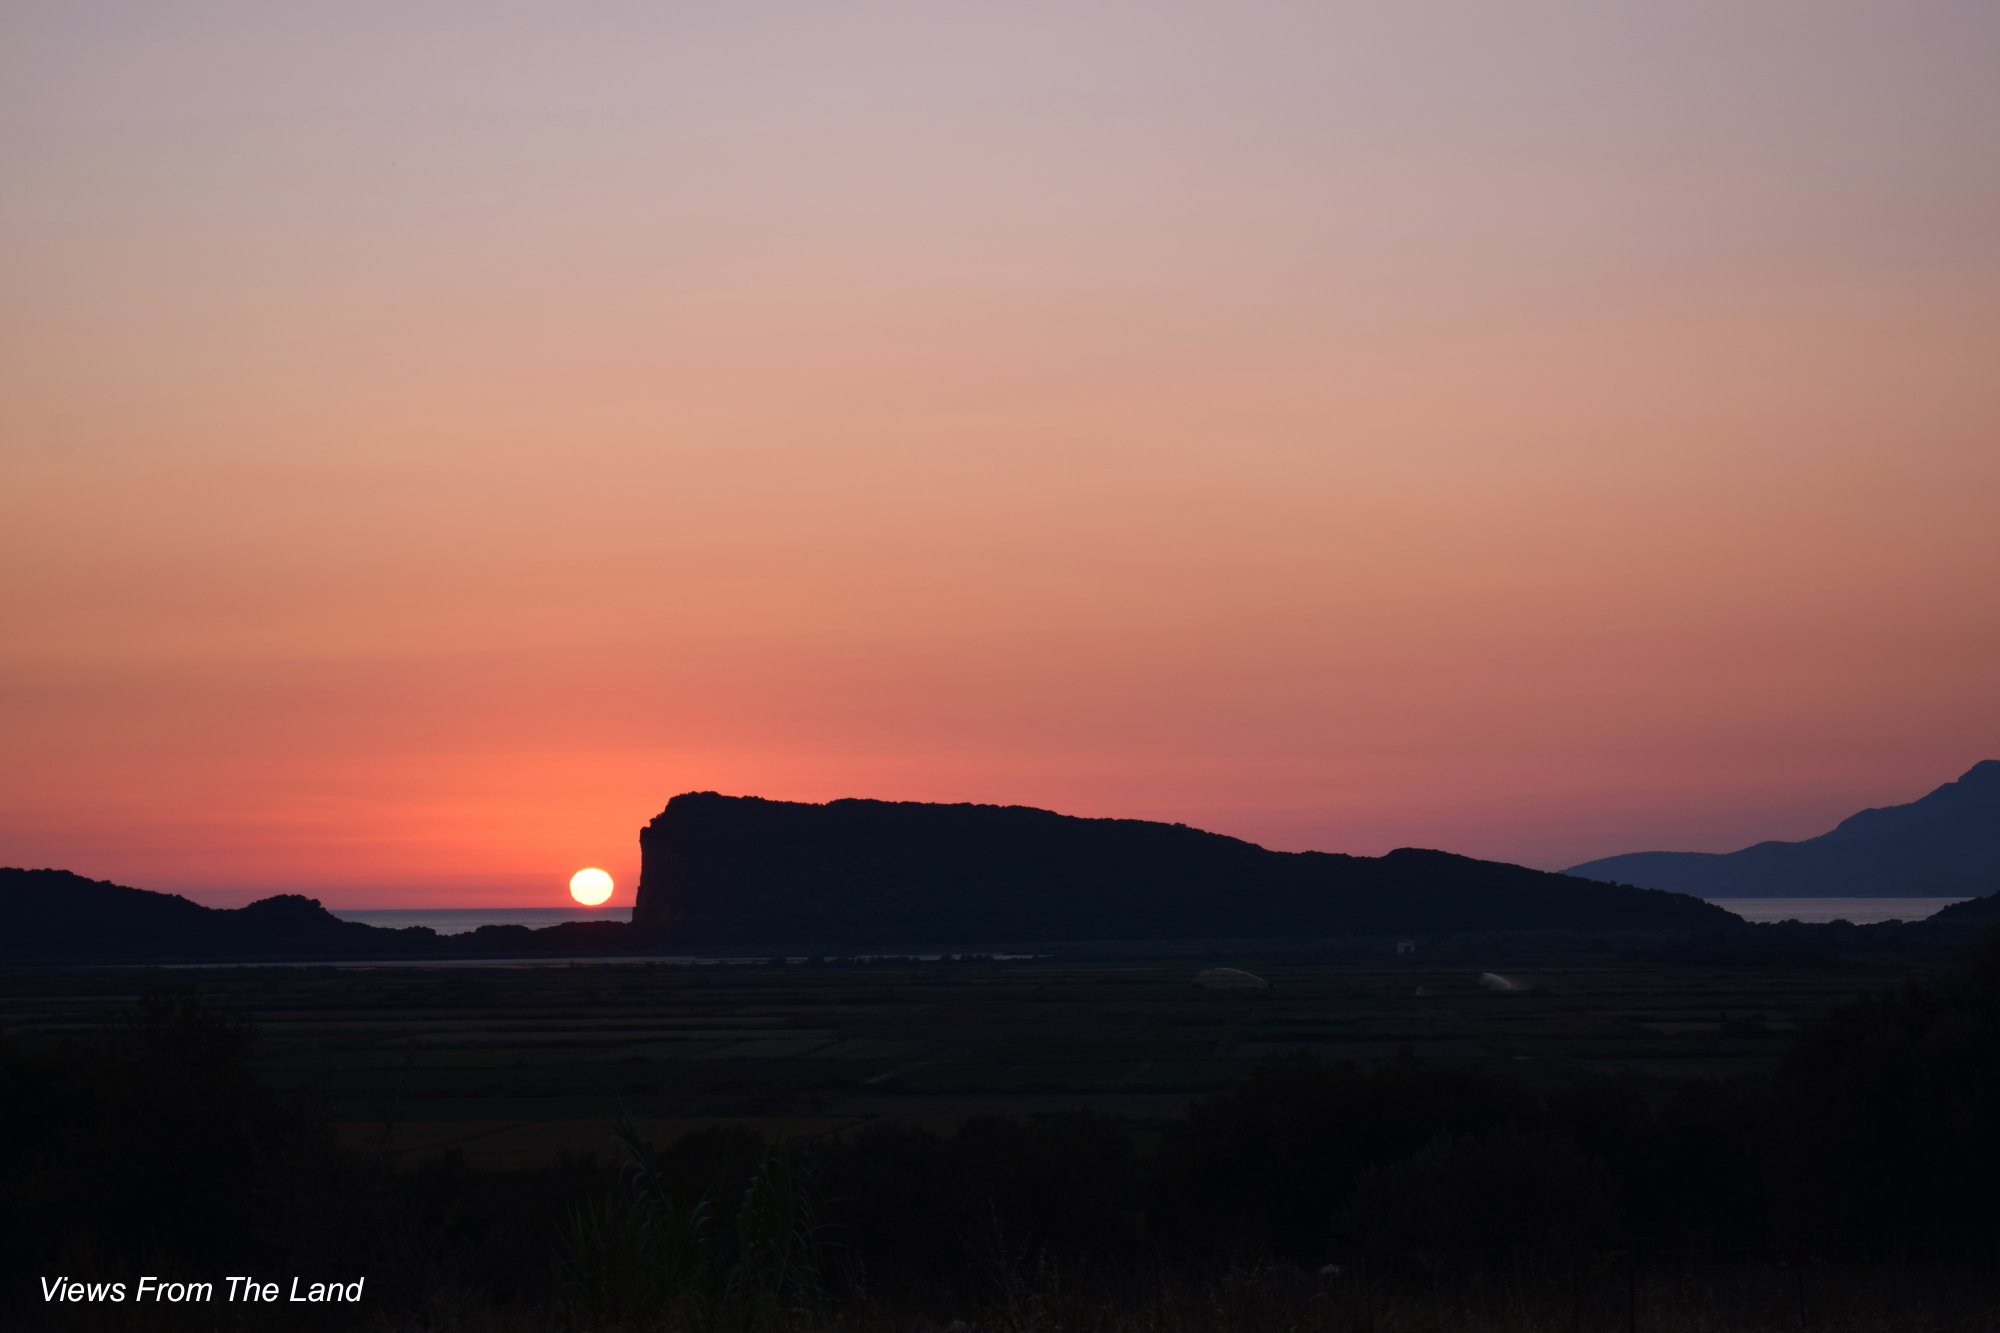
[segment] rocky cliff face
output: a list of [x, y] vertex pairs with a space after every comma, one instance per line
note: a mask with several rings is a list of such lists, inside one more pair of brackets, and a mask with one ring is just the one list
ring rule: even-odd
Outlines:
[[1734, 918], [1694, 899], [1596, 884], [1512, 866], [1408, 848], [1376, 859], [1316, 853], [1282, 853], [1181, 825], [1069, 817], [1031, 808], [844, 800], [818, 805], [692, 792], [675, 798], [641, 833], [643, 867], [633, 921], [651, 937], [685, 945], [942, 946], [1037, 940], [1275, 937], [1472, 929], [1644, 929], [1726, 924]]

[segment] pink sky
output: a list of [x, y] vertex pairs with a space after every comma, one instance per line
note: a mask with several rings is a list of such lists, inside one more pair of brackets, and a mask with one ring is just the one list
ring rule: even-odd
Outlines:
[[445, 4], [16, 6], [0, 22], [0, 864], [53, 865], [223, 904], [293, 888], [343, 906], [557, 904], [576, 866], [606, 866], [629, 902], [640, 825], [677, 791], [995, 801], [1188, 822], [1278, 846], [1372, 853], [1412, 843], [1547, 866], [1655, 846], [1714, 849], [1819, 832], [1859, 806], [1907, 801], [2000, 750], [2000, 9], [1968, 4], [1731, 4], [1183, 5], [560, 6]]

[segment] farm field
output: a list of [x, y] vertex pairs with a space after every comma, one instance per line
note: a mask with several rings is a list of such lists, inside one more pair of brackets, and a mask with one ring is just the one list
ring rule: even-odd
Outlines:
[[[1191, 1101], [1233, 1085], [1262, 1058], [1302, 1050], [1330, 1059], [1375, 1062], [1400, 1056], [1509, 1066], [1534, 1078], [1617, 1066], [1688, 1077], [1770, 1069], [1798, 1020], [1908, 973], [1831, 964], [1785, 968], [1664, 965], [1571, 946], [1537, 951], [1532, 942], [1488, 949], [1466, 942], [1409, 956], [1351, 946], [1311, 959], [1294, 947], [1155, 957], [1118, 949], [1020, 959], [706, 965], [585, 963], [532, 967], [358, 967], [114, 968], [0, 973], [0, 1027], [20, 1042], [56, 1041], [115, 1018], [145, 989], [198, 986], [216, 1006], [258, 1025], [257, 1065], [281, 1087], [319, 1097], [349, 1143], [404, 1160], [457, 1149], [476, 1167], [532, 1167], [603, 1146], [611, 1120], [622, 1112], [659, 1140], [721, 1121], [749, 1124], [772, 1136], [807, 1138], [885, 1118], [943, 1128], [966, 1118], [1086, 1108], [1136, 1118], [1179, 1116]], [[1270, 982], [1269, 989], [1203, 990], [1192, 979], [1203, 966], [1241, 967]], [[1482, 973], [1498, 973], [1520, 989], [1497, 989]]]

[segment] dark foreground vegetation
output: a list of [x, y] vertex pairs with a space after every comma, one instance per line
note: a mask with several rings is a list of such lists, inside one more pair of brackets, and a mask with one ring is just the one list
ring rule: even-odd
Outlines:
[[[969, 1118], [943, 1130], [885, 1120], [791, 1144], [723, 1123], [655, 1145], [631, 1122], [606, 1124], [608, 1151], [525, 1170], [474, 1169], [457, 1153], [399, 1162], [341, 1137], [314, 1095], [268, 1081], [251, 1063], [257, 1032], [192, 989], [155, 990], [117, 1021], [60, 1041], [0, 1046], [0, 1213], [7, 1328], [780, 1329], [1226, 1329], [1983, 1329], [2000, 1310], [2000, 941], [1988, 941], [1959, 972], [1853, 1001], [1799, 1027], [1774, 1074], [1662, 1078], [1631, 1070], [1529, 1080], [1505, 1068], [1401, 1056], [1365, 1065], [1280, 1055], [1176, 1119], [1131, 1120], [1095, 1113]], [[143, 1273], [184, 1280], [367, 1281], [360, 1306], [44, 1304], [43, 1278], [134, 1282]]]

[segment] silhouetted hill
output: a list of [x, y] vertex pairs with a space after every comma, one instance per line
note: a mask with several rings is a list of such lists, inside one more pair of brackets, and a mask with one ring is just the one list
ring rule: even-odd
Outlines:
[[236, 909], [211, 909], [182, 897], [89, 879], [64, 870], [0, 868], [0, 960], [37, 962], [310, 957], [394, 957], [429, 952], [440, 940], [431, 930], [384, 930], [335, 918], [314, 899], [283, 894]]
[[2000, 891], [1944, 907], [1927, 919], [1932, 922], [1956, 926], [1981, 927], [2000, 924]]
[[1434, 851], [1402, 849], [1376, 859], [1324, 853], [1284, 853], [1180, 825], [1071, 817], [1033, 808], [837, 800], [822, 806], [694, 792], [675, 797], [641, 834], [643, 870], [634, 913], [634, 927], [681, 946], [764, 944], [891, 946], [1037, 940], [1242, 938], [1505, 929], [1659, 929], [1734, 924], [1734, 916], [1691, 898], [1612, 886]]
[[455, 935], [440, 935], [427, 927], [381, 928], [338, 919], [314, 899], [292, 894], [278, 895], [235, 909], [211, 909], [179, 896], [89, 879], [64, 870], [0, 868], [0, 962], [31, 963], [275, 960], [384, 960], [429, 958], [615, 955], [635, 947], [636, 937], [622, 922], [568, 922], [536, 930], [521, 926], [488, 926]]
[[2000, 761], [1986, 760], [1912, 804], [1860, 811], [1824, 835], [1794, 843], [1770, 841], [1729, 853], [1649, 852], [1614, 856], [1571, 867], [1567, 874], [1712, 897], [1864, 896], [1977, 896], [2000, 890]]

